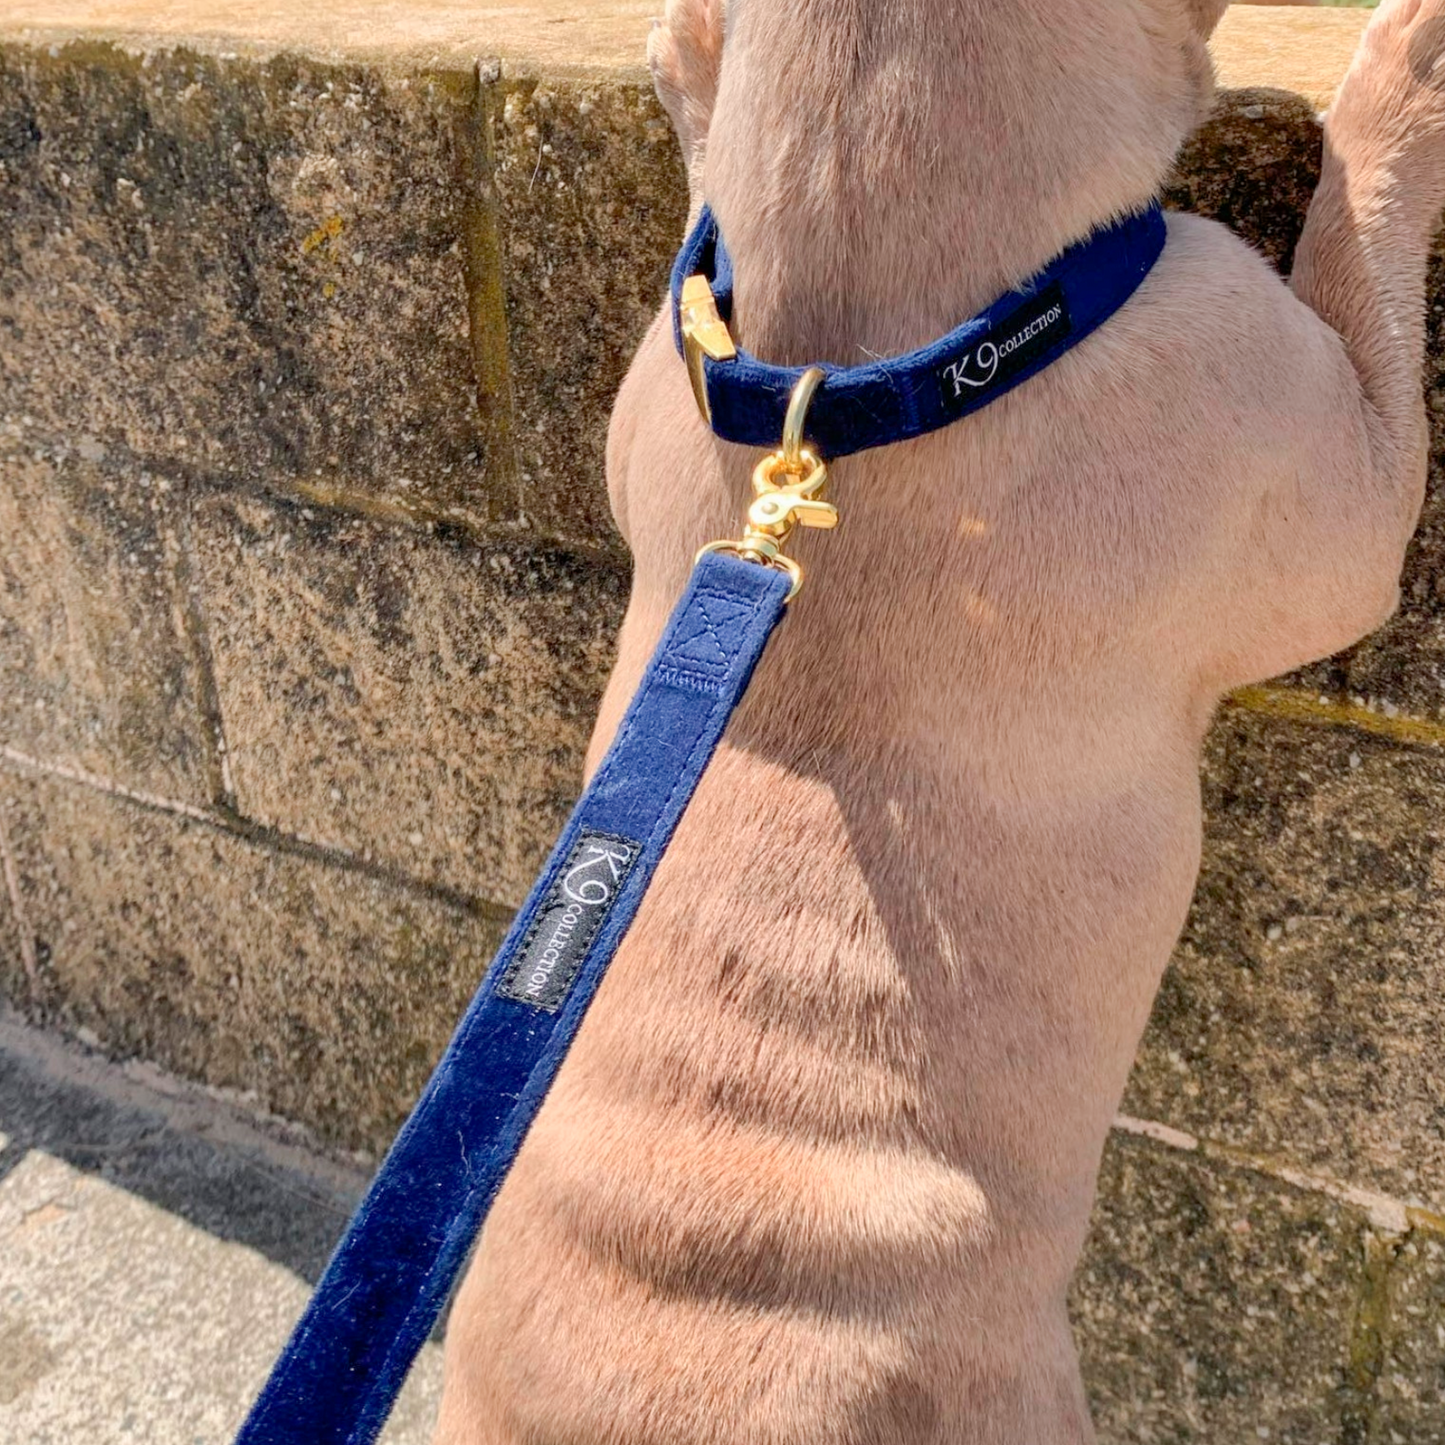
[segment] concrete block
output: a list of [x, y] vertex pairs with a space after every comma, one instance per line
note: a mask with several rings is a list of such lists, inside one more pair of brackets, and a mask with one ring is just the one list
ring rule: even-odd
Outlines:
[[1245, 1170], [1234, 1169], [1115, 1132], [1106, 1156], [1090, 1241], [1071, 1302], [1100, 1445], [1177, 1445], [1268, 1442], [1272, 1445], [1354, 1445], [1348, 1422], [1358, 1417], [1361, 1405], [1350, 1394], [1348, 1368], [1356, 1303], [1364, 1284], [1363, 1220], [1346, 1207]]
[[1416, 1229], [1396, 1245], [1390, 1264], [1388, 1303], [1381, 1322], [1383, 1353], [1370, 1445], [1445, 1445], [1445, 1238], [1444, 1221], [1435, 1221], [1433, 1230]]
[[392, 864], [415, 876], [510, 905], [521, 901], [581, 787], [582, 755], [610, 660], [626, 579], [616, 563], [512, 543], [478, 547], [454, 535], [218, 495], [202, 502], [195, 521], [197, 568], [238, 803], [245, 815], [294, 834]]
[[1208, 821], [1203, 868], [1192, 913], [1158, 999], [1125, 1102], [1127, 1112], [1439, 1210], [1445, 1202], [1445, 1085], [1438, 1065], [1445, 1035], [1445, 755], [1410, 749], [1341, 729], [1317, 729], [1268, 721], [1235, 710], [1226, 713], [1207, 747], [1204, 790]]
[[1320, 169], [1322, 134], [1312, 106], [1298, 95], [1274, 89], [1254, 88], [1220, 92], [1212, 116], [1183, 147], [1164, 193], [1168, 204], [1221, 221], [1246, 239], [1287, 274]]
[[238, 837], [204, 822], [146, 808], [47, 777], [0, 769], [0, 817], [16, 861], [22, 924], [34, 944], [40, 995], [14, 973], [14, 958], [0, 953], [0, 995], [25, 1004], [28, 1015], [93, 1039], [113, 1055], [140, 1056], [186, 1076], [244, 1092], [260, 1107], [310, 1125], [337, 1146], [378, 1150], [386, 1145], [419, 1091], [499, 943], [503, 920], [430, 898], [400, 883]]
[[154, 469], [230, 476], [276, 489], [359, 492], [383, 505], [485, 522], [513, 507], [507, 466], [500, 497], [489, 492], [488, 433], [473, 374], [465, 278], [466, 239], [459, 187], [476, 83], [469, 74], [387, 76], [363, 66], [332, 67], [289, 56], [260, 62], [176, 50], [139, 56], [93, 42], [51, 51], [0, 42], [0, 420], [23, 413], [71, 444], [82, 434], [141, 458]]
[[[33, 952], [33, 938], [23, 932], [14, 910], [14, 902], [18, 892], [18, 868], [6, 827], [6, 810], [0, 805], [0, 979], [11, 980], [9, 988], [19, 991], [23, 997], [32, 994], [30, 980], [36, 971]], [[0, 1149], [4, 1149], [3, 1130], [0, 1130]], [[6, 990], [0, 990], [1, 998]]]
[[683, 237], [687, 208], [686, 178], [671, 127], [648, 87], [629, 85], [591, 86], [545, 82], [502, 85], [493, 100], [495, 180], [515, 405], [515, 446], [523, 512], [541, 530], [585, 542], [621, 546], [612, 524], [604, 487], [605, 440], [612, 402], [634, 350], [666, 296], [671, 259]]
[[219, 759], [186, 583], [179, 489], [168, 479], [114, 461], [95, 438], [80, 437], [61, 450], [47, 447], [18, 427], [0, 439], [0, 697], [0, 745], [107, 777], [129, 787], [196, 804], [209, 803], [220, 789]]

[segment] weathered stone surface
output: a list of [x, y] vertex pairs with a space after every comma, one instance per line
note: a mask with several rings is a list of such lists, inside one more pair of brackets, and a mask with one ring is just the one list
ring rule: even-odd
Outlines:
[[459, 537], [218, 495], [201, 504], [195, 525], [197, 565], [238, 804], [244, 813], [279, 829], [394, 863], [412, 874], [502, 902], [520, 903], [580, 787], [582, 755], [610, 660], [626, 579], [617, 564], [516, 543], [477, 548]]
[[0, 744], [119, 781], [129, 787], [195, 803], [209, 802], [219, 785], [214, 732], [207, 715], [205, 686], [188, 617], [178, 497], [170, 480], [109, 462], [95, 438], [77, 437], [71, 447], [49, 447], [18, 424], [0, 439], [0, 701]]
[[591, 87], [544, 83], [504, 85], [495, 99], [495, 174], [516, 412], [514, 433], [523, 511], [538, 527], [561, 536], [617, 544], [603, 486], [605, 442], [612, 400], [637, 344], [667, 294], [668, 269], [684, 230], [687, 207], [686, 180], [671, 127], [649, 88], [621, 85]]
[[1247, 1171], [1224, 1169], [1116, 1132], [1107, 1151], [1091, 1238], [1071, 1299], [1100, 1445], [1205, 1445], [1267, 1441], [1274, 1445], [1353, 1445], [1364, 1438], [1346, 1430], [1362, 1409], [1348, 1385], [1352, 1322], [1363, 1281], [1362, 1220], [1344, 1207]]
[[1400, 1243], [1391, 1263], [1387, 1307], [1382, 1320], [1384, 1350], [1378, 1388], [1378, 1400], [1369, 1445], [1445, 1445], [1445, 1235], [1416, 1229]]
[[[0, 806], [0, 979], [18, 981], [21, 988], [25, 988], [31, 970], [28, 952], [22, 955], [22, 930], [14, 912], [11, 888], [18, 886], [14, 855], [6, 827], [6, 810]], [[0, 1129], [0, 1151], [4, 1148], [4, 1132]], [[0, 987], [0, 1001], [4, 998], [7, 991], [6, 987]]]
[[38, 998], [1, 954], [0, 992], [36, 1018], [92, 1033], [108, 1051], [150, 1059], [186, 1076], [247, 1091], [265, 1108], [313, 1126], [337, 1144], [377, 1149], [385, 1145], [414, 1099], [499, 942], [500, 922], [425, 897], [404, 886], [256, 844], [198, 821], [140, 807], [52, 779], [0, 769], [0, 813], [16, 859], [26, 925], [35, 943], [41, 986]]
[[1205, 766], [1206, 847], [1195, 905], [1161, 992], [1126, 1099], [1125, 1111], [1439, 1209], [1445, 1202], [1445, 1077], [1440, 1070], [1445, 1001], [1445, 754], [1411, 749], [1341, 729], [1314, 729], [1262, 720], [1231, 710], [1212, 735]]
[[161, 468], [223, 473], [275, 488], [354, 489], [396, 506], [484, 520], [513, 499], [489, 496], [485, 419], [478, 409], [469, 338], [458, 144], [472, 113], [472, 77], [383, 76], [371, 69], [330, 67], [283, 57], [263, 64], [178, 51], [136, 57], [100, 45], [74, 45], [56, 53], [0, 44], [0, 417], [28, 412], [60, 437], [87, 435]]

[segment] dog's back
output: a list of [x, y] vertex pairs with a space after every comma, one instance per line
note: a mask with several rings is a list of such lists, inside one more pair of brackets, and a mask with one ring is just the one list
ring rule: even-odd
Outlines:
[[[1308, 417], [1312, 379], [1296, 370], [1283, 397], [1278, 362], [1293, 302], [1263, 264], [1214, 227], [1178, 218], [1156, 275], [1108, 329], [1025, 388], [950, 432], [834, 468], [843, 526], [799, 549], [810, 576], [696, 798], [496, 1210], [456, 1315], [464, 1355], [479, 1364], [472, 1442], [895, 1442], [950, 1438], [940, 1422], [975, 1414], [993, 1423], [970, 1443], [1088, 1439], [1063, 1305], [1105, 1133], [1198, 868], [1197, 747], [1221, 683], [1277, 670], [1259, 659], [1261, 621], [1284, 641], [1321, 614], [1321, 572], [1301, 570], [1310, 592], [1266, 596], [1280, 582], [1256, 566], [1270, 503], [1257, 479], [1293, 465], [1277, 416]], [[726, 535], [740, 506], [748, 459], [702, 436], [669, 335], [654, 331], [623, 394], [653, 488], [625, 499], [639, 572], [620, 667], [639, 669], [685, 576], [689, 546], [676, 546], [677, 518], [711, 514], [711, 535]], [[1390, 602], [1377, 567], [1362, 589], [1339, 557], [1329, 603], [1341, 642], [1374, 622]], [[1328, 446], [1339, 422], [1320, 416], [1314, 434]]]

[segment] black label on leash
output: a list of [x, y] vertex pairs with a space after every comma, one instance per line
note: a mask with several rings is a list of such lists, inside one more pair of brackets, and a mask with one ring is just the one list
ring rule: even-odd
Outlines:
[[609, 916], [622, 887], [642, 848], [638, 843], [611, 835], [582, 831], [545, 897], [513, 963], [507, 970], [496, 990], [500, 996], [551, 1012], [560, 1008], [597, 934]]
[[944, 412], [955, 415], [1010, 382], [1042, 354], [1063, 342], [1071, 334], [1072, 328], [1062, 284], [1056, 281], [1013, 312], [1006, 320], [987, 333], [969, 352], [941, 367], [937, 373]]

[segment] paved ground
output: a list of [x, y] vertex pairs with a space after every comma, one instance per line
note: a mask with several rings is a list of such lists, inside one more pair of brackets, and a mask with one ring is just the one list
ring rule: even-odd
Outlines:
[[[359, 1191], [364, 1176], [321, 1160], [283, 1137], [257, 1128], [229, 1104], [140, 1069], [119, 1068], [0, 1017], [0, 1440], [7, 1445], [91, 1445], [143, 1441], [156, 1445], [222, 1445], [229, 1441], [304, 1301]], [[415, 1372], [384, 1440], [387, 1445], [421, 1445], [426, 1440], [440, 1377], [439, 1350], [431, 1345]]]

